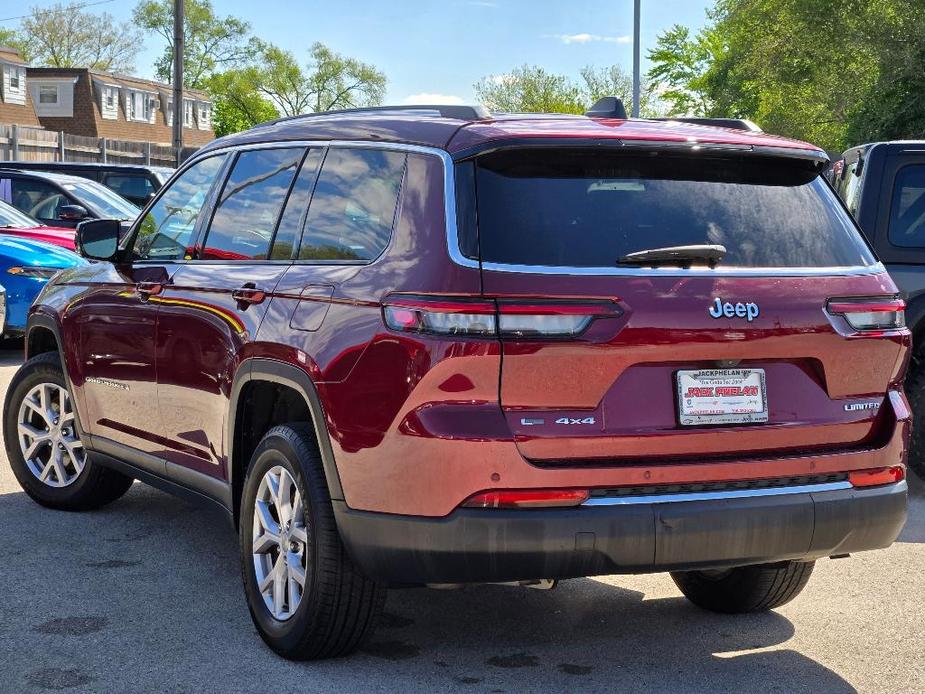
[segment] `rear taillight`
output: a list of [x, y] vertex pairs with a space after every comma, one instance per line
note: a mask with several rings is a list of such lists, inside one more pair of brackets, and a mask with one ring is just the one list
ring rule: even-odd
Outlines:
[[474, 495], [460, 505], [465, 508], [521, 509], [538, 508], [574, 507], [580, 505], [588, 499], [590, 495], [588, 490], [576, 489], [536, 489], [532, 490], [497, 490], [481, 492]]
[[457, 299], [421, 297], [391, 297], [384, 303], [383, 314], [386, 325], [395, 331], [445, 335], [496, 337], [514, 339], [547, 339], [575, 337], [583, 333], [596, 318], [621, 316], [623, 310], [613, 301], [566, 300], [544, 301], [531, 300]]
[[897, 483], [905, 480], [905, 470], [903, 466], [893, 466], [882, 468], [862, 470], [849, 472], [848, 477], [849, 482], [855, 487], [871, 487]]
[[852, 329], [860, 332], [893, 330], [905, 327], [905, 318], [904, 314], [905, 302], [897, 297], [881, 297], [877, 298], [833, 299], [828, 302], [827, 307], [829, 314], [843, 317]]

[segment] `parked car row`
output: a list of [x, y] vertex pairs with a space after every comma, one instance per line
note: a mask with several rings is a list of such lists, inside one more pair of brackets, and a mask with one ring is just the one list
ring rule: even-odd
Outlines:
[[0, 166], [0, 283], [5, 289], [1, 335], [14, 336], [24, 331], [29, 307], [50, 278], [59, 271], [87, 263], [75, 253], [75, 229], [80, 222], [92, 219], [134, 220], [141, 209], [114, 190], [121, 190], [131, 195], [142, 206], [159, 189], [170, 173], [169, 169], [115, 165], [74, 164], [54, 162], [2, 162]]

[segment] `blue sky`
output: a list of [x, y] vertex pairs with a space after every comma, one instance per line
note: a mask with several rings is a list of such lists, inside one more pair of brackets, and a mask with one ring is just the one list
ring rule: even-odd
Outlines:
[[[232, 14], [250, 21], [255, 34], [307, 58], [307, 48], [315, 41], [321, 41], [337, 51], [377, 65], [389, 77], [387, 103], [395, 103], [458, 99], [467, 102], [474, 102], [472, 85], [483, 76], [502, 74], [521, 64], [537, 64], [551, 71], [575, 75], [585, 65], [603, 66], [618, 63], [630, 70], [632, 62], [632, 0], [605, 2], [595, 0], [347, 0], [318, 2], [306, 0], [212, 0], [219, 14]], [[677, 22], [697, 30], [705, 21], [705, 9], [714, 3], [703, 0], [642, 0], [642, 35], [643, 57], [659, 33]], [[153, 60], [163, 46], [152, 36], [137, 59], [136, 74], [150, 78]], [[114, 0], [86, 9], [113, 14], [117, 19], [129, 19], [134, 0]], [[54, 0], [17, 2], [0, 0], [0, 19], [25, 13], [26, 7], [54, 5]], [[16, 21], [6, 21], [3, 26], [16, 26]]]

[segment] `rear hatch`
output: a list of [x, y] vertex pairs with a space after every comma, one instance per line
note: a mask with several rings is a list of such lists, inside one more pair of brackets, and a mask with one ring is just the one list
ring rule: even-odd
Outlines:
[[[763, 457], [877, 446], [892, 429], [890, 408], [881, 406], [903, 372], [908, 338], [895, 288], [812, 163], [795, 159], [734, 153], [556, 148], [500, 149], [460, 165], [460, 178], [474, 180], [477, 200], [477, 235], [485, 296], [498, 299], [503, 346], [499, 398], [522, 455], [541, 466], [622, 465]], [[576, 320], [574, 334], [563, 338], [562, 331], [503, 331], [505, 308], [550, 301], [559, 321]]]

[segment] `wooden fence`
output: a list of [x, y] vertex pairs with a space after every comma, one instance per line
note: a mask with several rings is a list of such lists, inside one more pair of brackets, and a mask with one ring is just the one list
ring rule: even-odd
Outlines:
[[[127, 141], [81, 136], [24, 126], [0, 124], [0, 160], [13, 161], [52, 161], [133, 164], [174, 167], [176, 162], [172, 146], [147, 142]], [[186, 147], [181, 155], [184, 160], [197, 150], [193, 147]]]

